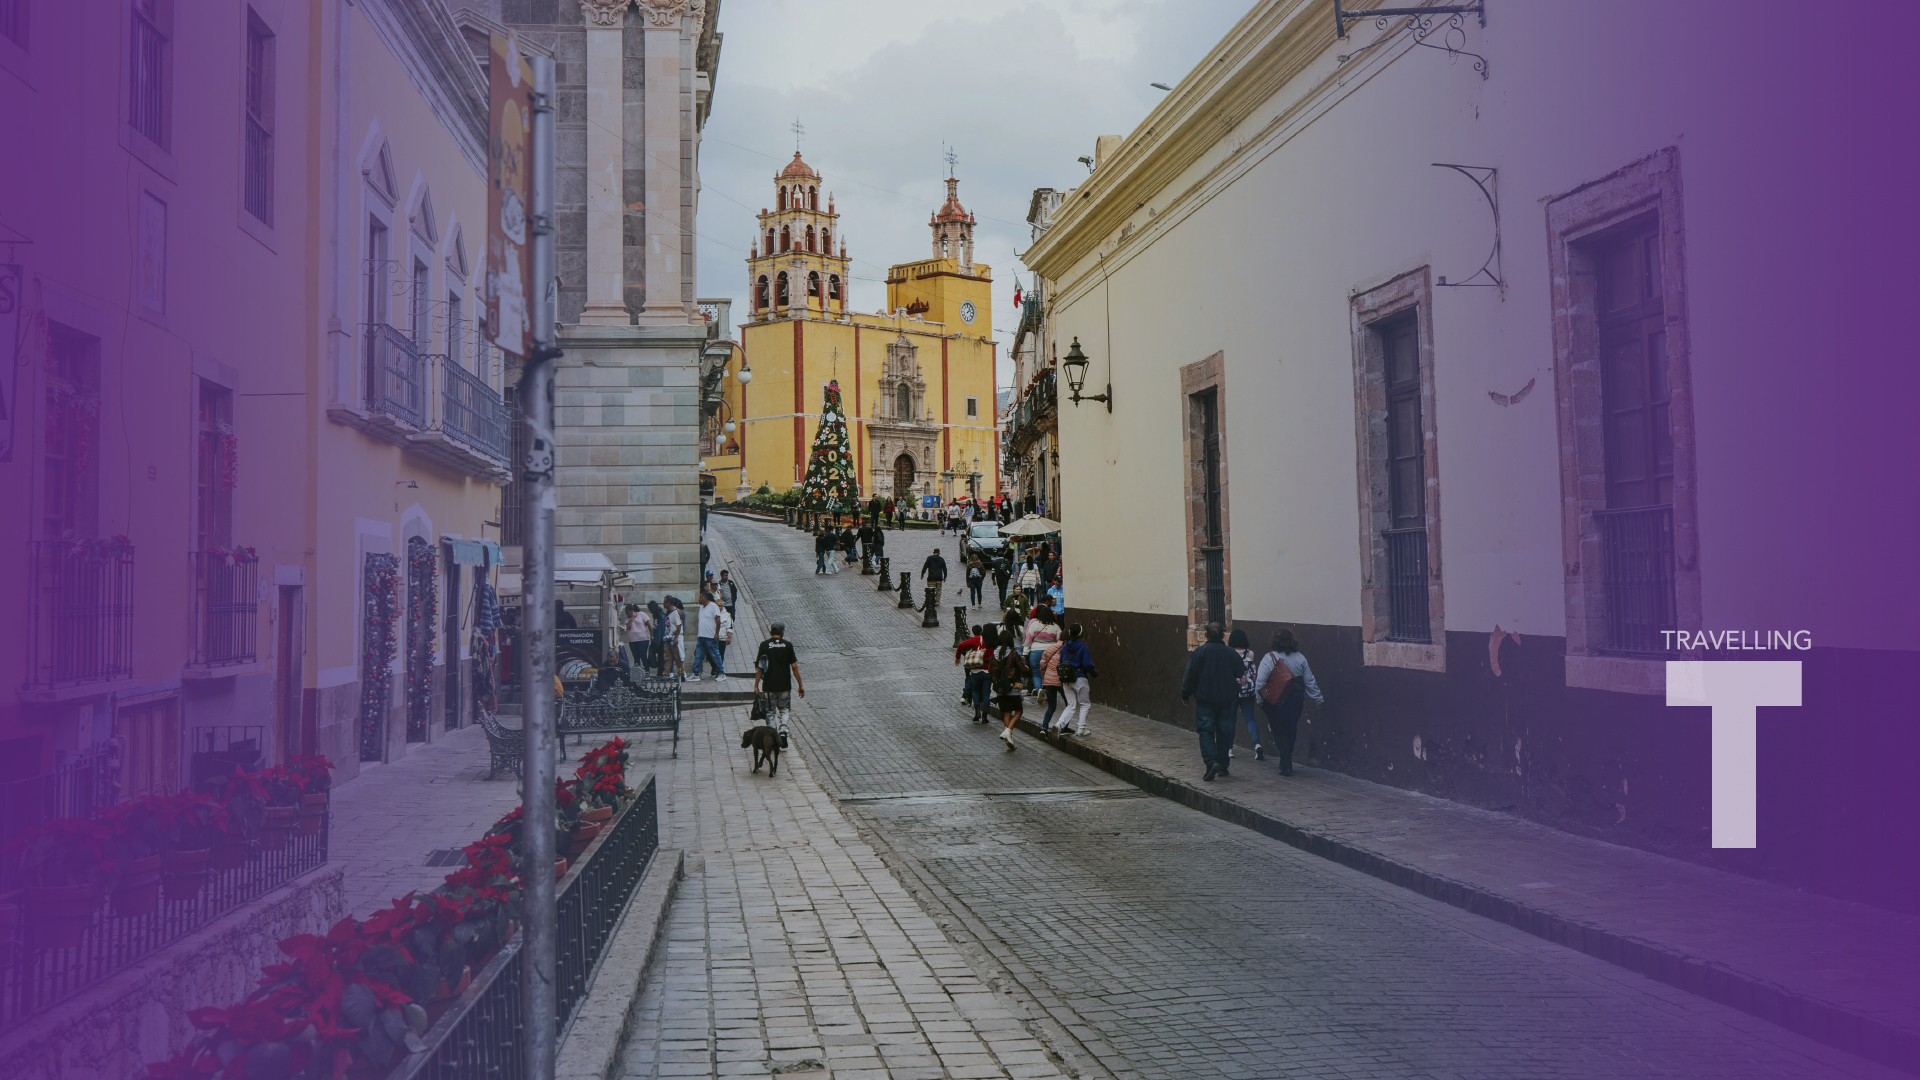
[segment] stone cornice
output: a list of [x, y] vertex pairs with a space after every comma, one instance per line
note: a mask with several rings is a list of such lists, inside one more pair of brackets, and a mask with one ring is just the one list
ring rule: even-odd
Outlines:
[[646, 17], [651, 27], [664, 29], [679, 28], [683, 17], [692, 15], [697, 27], [704, 18], [704, 0], [637, 0], [640, 10]]
[[1049, 226], [1022, 258], [1034, 272], [1060, 282], [1141, 207], [1216, 147], [1236, 125], [1329, 51], [1336, 39], [1330, 13], [1320, 0], [1263, 0], [1235, 25], [1080, 187], [1068, 193]]
[[579, 0], [580, 9], [586, 25], [590, 27], [617, 28], [623, 25], [626, 9], [630, 6], [631, 0]]

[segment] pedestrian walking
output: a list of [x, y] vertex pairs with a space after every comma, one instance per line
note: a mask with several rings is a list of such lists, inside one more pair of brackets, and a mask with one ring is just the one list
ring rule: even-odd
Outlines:
[[691, 669], [691, 681], [700, 681], [703, 661], [712, 667], [714, 681], [718, 681], [725, 675], [718, 646], [721, 616], [723, 612], [711, 593], [702, 591], [699, 597], [699, 606], [696, 619], [696, 650]]
[[1082, 627], [1078, 623], [1067, 626], [1054, 663], [1065, 706], [1054, 734], [1062, 736], [1072, 734], [1082, 738], [1088, 734], [1087, 722], [1091, 707], [1090, 680], [1098, 676], [1098, 670], [1085, 639]]
[[839, 544], [848, 568], [857, 560], [856, 551], [856, 536], [851, 527], [843, 526], [838, 536]]
[[1003, 729], [1000, 735], [1008, 752], [1015, 750], [1012, 732], [1023, 711], [1024, 701], [1022, 689], [1030, 677], [1029, 665], [1018, 649], [1003, 641], [994, 649], [990, 662], [992, 687], [1002, 715]]
[[1014, 582], [1015, 586], [1025, 596], [1028, 606], [1031, 607], [1037, 595], [1041, 581], [1040, 573], [1032, 555], [1028, 553]]
[[1046, 592], [1047, 599], [1057, 618], [1063, 618], [1065, 613], [1064, 594], [1063, 585], [1057, 570]]
[[880, 518], [883, 506], [881, 498], [877, 494], [869, 499], [867, 506], [867, 523], [870, 527], [877, 528], [880, 524]]
[[1180, 692], [1182, 704], [1194, 700], [1200, 750], [1207, 767], [1203, 780], [1210, 781], [1227, 775], [1234, 738], [1234, 711], [1239, 692], [1240, 658], [1223, 641], [1224, 634], [1219, 622], [1209, 622], [1206, 627], [1204, 643], [1190, 654]]
[[991, 626], [975, 626], [973, 635], [956, 647], [956, 664], [962, 666], [964, 683], [963, 700], [972, 709], [972, 722], [985, 723], [988, 717], [990, 686], [988, 659], [993, 647], [990, 637]]
[[826, 529], [822, 528], [816, 532], [814, 543], [816, 555], [816, 574], [823, 574], [830, 573], [829, 561], [832, 544]]
[[1324, 706], [1324, 698], [1293, 633], [1283, 629], [1273, 635], [1268, 652], [1260, 661], [1255, 678], [1255, 693], [1262, 711], [1266, 714], [1279, 761], [1279, 775], [1292, 776], [1292, 756], [1296, 741], [1297, 725], [1307, 697]]
[[986, 574], [982, 559], [976, 556], [969, 561], [966, 573], [966, 582], [970, 595], [970, 606], [980, 606], [982, 602], [982, 590]]
[[720, 571], [717, 583], [719, 589], [718, 598], [730, 616], [737, 617], [737, 610], [738, 584], [730, 578], [730, 572], [724, 569]]
[[720, 624], [717, 645], [721, 676], [726, 675], [725, 662], [725, 656], [732, 639], [735, 628], [735, 621], [733, 615], [726, 607], [722, 606], [720, 612], [719, 620]]
[[1040, 726], [1043, 736], [1052, 734], [1051, 723], [1063, 694], [1063, 689], [1059, 672], [1059, 660], [1066, 642], [1063, 638], [1052, 643], [1041, 653], [1040, 670], [1040, 681], [1046, 700], [1046, 709]]
[[[947, 576], [947, 565], [941, 552], [937, 547], [922, 564], [921, 575], [924, 583], [936, 586], [942, 586]], [[934, 591], [936, 600], [940, 591], [937, 587]]]
[[651, 637], [649, 653], [649, 659], [654, 675], [665, 675], [666, 655], [665, 641], [668, 627], [668, 620], [666, 611], [660, 602], [649, 600], [647, 606], [650, 622]]
[[1265, 760], [1264, 749], [1260, 739], [1255, 687], [1260, 658], [1251, 649], [1248, 637], [1244, 629], [1235, 627], [1229, 636], [1228, 645], [1242, 661], [1242, 670], [1239, 681], [1239, 695], [1235, 703], [1236, 720], [1244, 722], [1254, 749], [1256, 761]]
[[1011, 576], [1011, 571], [1009, 560], [1004, 555], [993, 558], [992, 575], [998, 591], [1000, 605], [1004, 608], [1006, 604], [1008, 587]]
[[805, 691], [794, 646], [784, 638], [785, 625], [776, 621], [769, 628], [771, 637], [759, 645], [755, 662], [754, 695], [766, 694], [769, 716], [775, 718], [777, 728], [783, 736], [787, 733], [791, 707], [791, 692], [797, 688], [800, 697], [804, 699]]
[[627, 605], [626, 635], [630, 666], [643, 672], [648, 667], [652, 634], [652, 621], [649, 612], [638, 605]]
[[668, 621], [666, 642], [668, 673], [678, 678], [685, 678], [686, 651], [684, 644], [685, 616], [683, 603], [676, 597], [668, 595], [665, 599]]
[[1040, 667], [1042, 656], [1047, 647], [1054, 644], [1060, 640], [1059, 628], [1050, 609], [1043, 603], [1033, 608], [1023, 628], [1023, 640], [1031, 673], [1029, 691], [1030, 696], [1038, 697], [1042, 683]]

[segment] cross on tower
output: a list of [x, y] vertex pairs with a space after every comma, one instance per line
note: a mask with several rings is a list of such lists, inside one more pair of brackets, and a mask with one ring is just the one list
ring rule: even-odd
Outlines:
[[950, 145], [946, 150], [943, 158], [948, 166], [950, 176], [957, 175], [957, 154]]
[[800, 120], [797, 116], [790, 128], [795, 135], [796, 141], [796, 154], [800, 153], [800, 142], [804, 132], [804, 127]]

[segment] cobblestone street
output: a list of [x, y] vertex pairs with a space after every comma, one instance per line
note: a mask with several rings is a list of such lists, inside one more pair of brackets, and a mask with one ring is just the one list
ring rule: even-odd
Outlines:
[[[950, 655], [951, 625], [925, 630], [868, 576], [815, 576], [808, 537], [776, 525], [716, 515], [710, 533], [715, 563], [745, 580], [738, 648], [748, 654], [770, 620], [785, 621], [809, 689], [778, 779], [752, 774], [738, 740], [744, 708], [691, 710], [679, 758], [646, 739], [634, 762], [662, 776], [663, 845], [687, 850], [688, 872], [668, 918], [664, 954], [649, 971], [623, 1073], [631, 1077], [758, 1075], [909, 1078], [1072, 1075], [1091, 1077], [1882, 1077], [1896, 1074], [1765, 1022], [1144, 793], [1024, 735], [1010, 755], [990, 727], [968, 724]], [[888, 534], [894, 567], [916, 568], [935, 542], [952, 554], [953, 539], [925, 531]]]

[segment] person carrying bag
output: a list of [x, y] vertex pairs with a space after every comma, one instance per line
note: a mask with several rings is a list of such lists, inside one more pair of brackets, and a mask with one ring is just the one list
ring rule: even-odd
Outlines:
[[1272, 637], [1269, 653], [1262, 657], [1255, 678], [1255, 695], [1270, 727], [1279, 761], [1279, 775], [1292, 776], [1292, 755], [1297, 735], [1297, 725], [1307, 698], [1324, 705], [1324, 699], [1293, 633], [1283, 628]]

